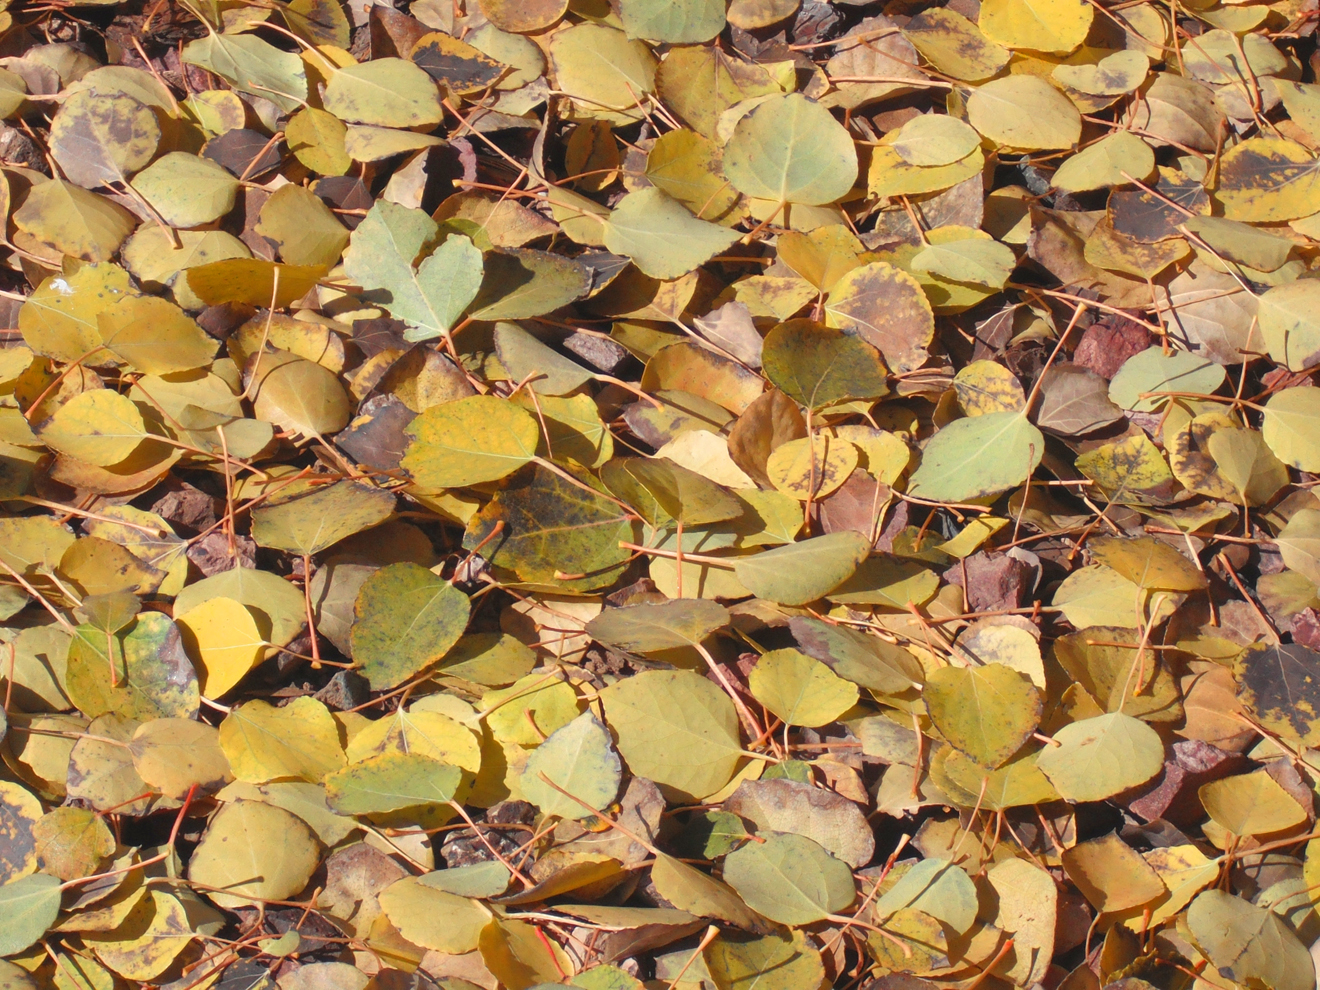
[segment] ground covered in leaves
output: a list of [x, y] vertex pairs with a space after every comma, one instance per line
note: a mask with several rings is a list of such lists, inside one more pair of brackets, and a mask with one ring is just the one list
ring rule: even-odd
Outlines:
[[151, 0], [121, 4], [0, 0], [0, 691], [0, 984], [9, 990], [457, 990], [572, 986], [584, 990], [1102, 990], [1314, 990], [1320, 948], [1320, 591], [1320, 108], [1313, 0], [833, 0]]

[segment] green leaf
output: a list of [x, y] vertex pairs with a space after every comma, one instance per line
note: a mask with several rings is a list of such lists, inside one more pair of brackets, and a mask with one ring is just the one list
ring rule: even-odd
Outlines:
[[771, 651], [763, 654], [749, 675], [748, 684], [753, 696], [787, 725], [818, 727], [830, 723], [856, 704], [859, 695], [857, 686], [836, 675], [824, 664], [790, 648]]
[[1065, 161], [1052, 177], [1052, 185], [1066, 192], [1080, 192], [1125, 184], [1135, 180], [1142, 181], [1148, 179], [1155, 170], [1155, 156], [1149, 145], [1137, 135], [1127, 131], [1117, 131], [1095, 143]]
[[790, 629], [800, 649], [808, 655], [826, 664], [837, 674], [866, 688], [886, 694], [901, 695], [921, 686], [925, 678], [922, 666], [913, 654], [882, 639], [842, 625], [834, 625], [815, 618], [795, 616], [790, 619]]
[[977, 889], [966, 872], [946, 859], [929, 857], [913, 865], [875, 902], [875, 912], [878, 917], [885, 918], [900, 910], [915, 909], [935, 917], [954, 931], [961, 934], [969, 930], [975, 922], [977, 914]]
[[651, 878], [662, 898], [690, 916], [715, 918], [748, 930], [765, 931], [768, 926], [756, 913], [747, 906], [730, 886], [673, 857], [660, 853], [652, 867]]
[[738, 720], [733, 703], [718, 685], [690, 671], [645, 671], [609, 686], [601, 694], [607, 720], [616, 735], [620, 752], [634, 775], [654, 780], [672, 799], [695, 802], [718, 791], [729, 781], [740, 759]]
[[541, 395], [561, 396], [572, 392], [593, 378], [590, 371], [551, 348], [516, 324], [502, 322], [496, 324], [493, 333], [494, 343], [501, 363], [515, 382], [528, 382], [527, 387]]
[[643, 119], [637, 103], [654, 89], [657, 61], [651, 50], [641, 41], [629, 38], [624, 32], [601, 24], [585, 22], [554, 33], [549, 46], [549, 53], [559, 88], [574, 101], [575, 109], [583, 116], [624, 124]]
[[350, 536], [383, 522], [393, 514], [396, 498], [390, 493], [355, 481], [342, 481], [301, 494], [272, 506], [264, 506], [252, 512], [252, 535], [257, 544], [304, 555], [316, 554]]
[[725, 858], [724, 877], [750, 907], [771, 920], [790, 925], [811, 924], [848, 907], [856, 897], [850, 868], [811, 839], [790, 833], [772, 833], [762, 841], [750, 841]]
[[482, 283], [482, 255], [467, 237], [452, 234], [435, 248], [440, 226], [424, 212], [379, 200], [353, 232], [343, 260], [348, 274], [368, 291], [365, 298], [386, 307], [392, 315], [410, 324], [409, 339], [424, 340], [445, 335], [476, 296]]
[[698, 599], [669, 601], [655, 604], [642, 604], [606, 609], [586, 624], [586, 632], [597, 641], [625, 651], [639, 653], [656, 653], [700, 643], [730, 622], [727, 609], [713, 602]]
[[0, 955], [8, 956], [17, 954], [31, 946], [47, 932], [54, 923], [59, 913], [61, 900], [61, 884], [58, 878], [45, 873], [36, 873], [0, 887]]
[[612, 461], [602, 472], [602, 477], [614, 492], [630, 504], [655, 528], [672, 529], [678, 521], [691, 529], [739, 518], [744, 514], [744, 504], [728, 490], [705, 477], [664, 457], [646, 458], [628, 457]]
[[496, 861], [488, 861], [426, 873], [417, 878], [420, 883], [448, 893], [466, 897], [496, 897], [507, 889], [511, 876], [507, 867]]
[[490, 251], [485, 258], [485, 269], [479, 293], [472, 303], [472, 318], [489, 321], [521, 319], [540, 316], [561, 308], [588, 293], [592, 282], [590, 271], [583, 265], [562, 256], [532, 249], [509, 248]]
[[132, 185], [151, 205], [168, 225], [180, 227], [195, 227], [218, 219], [233, 208], [239, 185], [237, 179], [221, 166], [206, 158], [184, 152], [172, 152], [158, 159], [134, 178]]
[[411, 441], [400, 463], [421, 486], [430, 489], [461, 487], [498, 480], [516, 471], [534, 458], [540, 434], [539, 425], [531, 414], [510, 401], [493, 396], [473, 396], [431, 407], [412, 422], [406, 431]]
[[291, 113], [302, 105], [307, 96], [307, 79], [302, 60], [295, 53], [282, 51], [252, 34], [220, 34], [210, 31], [207, 36], [191, 42], [183, 49], [182, 60], [215, 73], [238, 90], [271, 101], [284, 112]]
[[453, 799], [463, 777], [460, 769], [425, 755], [413, 753], [386, 752], [351, 764], [325, 777], [326, 799], [335, 811], [344, 815], [376, 814], [423, 806], [444, 804]]
[[1059, 745], [1044, 747], [1036, 763], [1064, 798], [1073, 801], [1100, 801], [1150, 780], [1164, 765], [1164, 746], [1157, 733], [1144, 722], [1123, 713], [1112, 713], [1067, 724], [1053, 735]]
[[403, 128], [438, 124], [444, 116], [436, 84], [422, 68], [408, 60], [386, 57], [372, 60], [332, 71], [324, 93], [323, 107], [341, 120], [378, 126]]
[[806, 934], [800, 931], [773, 934], [761, 937], [734, 931], [724, 931], [705, 949], [704, 958], [717, 986], [733, 990], [791, 990], [804, 987], [819, 987], [825, 979], [825, 970], [820, 956]]
[[[621, 779], [622, 768], [619, 756], [613, 751], [609, 730], [589, 711], [553, 732], [532, 754], [523, 773], [521, 787], [526, 798], [538, 806], [543, 813], [575, 821], [591, 814], [583, 805], [595, 810], [603, 809], [615, 799]], [[550, 785], [555, 785], [579, 800], [572, 800]]]
[[1195, 394], [1213, 394], [1224, 381], [1226, 374], [1222, 366], [1185, 351], [1174, 351], [1166, 355], [1160, 347], [1154, 346], [1139, 353], [1126, 361], [1110, 382], [1109, 398], [1121, 408], [1139, 412], [1151, 412], [1161, 407], [1168, 401], [1168, 397], [1148, 394], [1158, 392], [1179, 392]]
[[725, 26], [725, 0], [623, 0], [620, 5], [622, 22], [629, 37], [673, 44], [691, 44], [709, 41], [718, 36]]
[[430, 571], [414, 563], [403, 562], [388, 565], [373, 573], [362, 586], [355, 605], [355, 621], [351, 631], [353, 658], [374, 690], [387, 690], [400, 684], [442, 658], [459, 639], [466, 628], [470, 608], [467, 596]]
[[4, 75], [0, 77], [0, 116], [9, 117], [22, 107], [27, 93], [27, 85], [23, 78], [16, 73], [4, 69]]
[[965, 158], [979, 147], [980, 137], [973, 128], [952, 115], [923, 114], [910, 120], [901, 127], [891, 145], [901, 158], [909, 164], [926, 167], [951, 165]]
[[796, 319], [782, 323], [766, 335], [761, 357], [765, 376], [782, 391], [809, 409], [815, 410], [849, 399], [877, 398], [886, 394], [889, 389], [885, 364], [874, 347], [853, 335], [823, 327], [810, 320]]
[[870, 551], [870, 541], [852, 529], [808, 539], [749, 556], [735, 558], [734, 570], [739, 581], [759, 597], [787, 605], [804, 605], [823, 597], [847, 580]]
[[952, 281], [984, 286], [996, 290], [1002, 289], [1017, 263], [1016, 256], [1008, 246], [987, 238], [968, 237], [942, 243], [931, 243], [918, 252], [911, 262], [911, 269]]
[[798, 93], [769, 97], [739, 121], [724, 149], [724, 170], [734, 187], [748, 196], [778, 204], [787, 203], [816, 205], [834, 202], [849, 192], [857, 178], [857, 153], [851, 137], [823, 106]]
[[1022, 482], [1032, 474], [1044, 454], [1044, 436], [1026, 419], [1025, 411], [1003, 411], [954, 421], [939, 431], [923, 450], [920, 465], [911, 478], [909, 490], [912, 494], [935, 501], [960, 502], [1000, 493]]
[[682, 205], [654, 186], [631, 193], [620, 202], [604, 223], [604, 242], [609, 251], [629, 256], [640, 270], [653, 278], [671, 279], [680, 277], [729, 247], [738, 239], [738, 233], [720, 225], [697, 219]]
[[1320, 394], [1311, 394], [1312, 390], [1304, 388], [1290, 388], [1276, 393], [1266, 404], [1261, 430], [1266, 443], [1278, 458], [1286, 464], [1304, 471], [1320, 471]]

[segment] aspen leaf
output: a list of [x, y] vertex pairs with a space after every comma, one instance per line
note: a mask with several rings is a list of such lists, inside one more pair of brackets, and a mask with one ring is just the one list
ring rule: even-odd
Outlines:
[[978, 762], [992, 768], [1004, 763], [1034, 732], [1041, 716], [1041, 700], [1029, 677], [1001, 663], [988, 663], [981, 666], [963, 668], [947, 667], [933, 672], [927, 679], [923, 697], [932, 721], [949, 743]]
[[[967, 102], [968, 121], [984, 137], [1003, 147], [1020, 150], [1067, 149], [1077, 142], [1081, 132], [1080, 114], [1068, 99], [1042, 79], [1029, 75], [1017, 75], [990, 81], [974, 90]], [[1056, 0], [1060, 5], [1071, 4], [1073, 0]], [[1090, 10], [1084, 7], [1088, 23]]]
[[837, 200], [850, 189], [857, 176], [857, 155], [845, 131], [822, 106], [798, 94], [790, 94], [762, 103], [739, 122], [724, 150], [724, 170], [735, 187], [748, 196], [779, 203], [817, 205]]
[[1067, 54], [1083, 42], [1091, 25], [1093, 12], [1089, 6], [1076, 0], [989, 0], [977, 24], [988, 39], [1008, 48]]
[[1244, 836], [1282, 831], [1306, 821], [1306, 815], [1299, 804], [1263, 770], [1202, 785], [1197, 794], [1214, 822], [1229, 832]]
[[345, 758], [340, 745], [338, 730], [330, 713], [321, 702], [304, 697], [278, 708], [257, 699], [233, 708], [219, 725], [219, 743], [237, 780], [258, 784], [282, 778], [295, 778], [317, 783], [328, 773], [342, 766]]
[[540, 431], [533, 416], [513, 403], [490, 396], [476, 396], [433, 407], [407, 427], [412, 440], [400, 464], [422, 484], [434, 488], [458, 487], [501, 479], [531, 461], [535, 454]]
[[675, 278], [687, 273], [730, 245], [737, 239], [736, 233], [714, 224], [693, 217], [686, 208], [657, 189], [643, 189], [631, 194], [618, 204], [604, 223], [605, 246], [616, 253], [630, 256], [641, 271], [654, 278]]
[[[1044, 454], [1044, 436], [1027, 419], [1023, 411], [1002, 411], [956, 421], [939, 432], [923, 451], [921, 463], [911, 479], [910, 488], [915, 494], [950, 501], [960, 501], [1001, 492], [1021, 482], [1032, 474]], [[991, 458], [984, 455], [993, 450], [996, 456]]]
[[106, 466], [125, 460], [141, 443], [147, 435], [145, 423], [135, 404], [126, 397], [107, 389], [96, 389], [76, 396], [58, 409], [49, 423], [42, 430], [42, 438], [52, 447], [86, 462]]
[[1078, 801], [1099, 800], [1147, 781], [1157, 773], [1163, 764], [1163, 747], [1155, 731], [1136, 718], [1120, 713], [1112, 713], [1071, 723], [1054, 734], [1059, 746], [1045, 748], [1038, 759], [1038, 765], [1065, 798]]
[[402, 562], [388, 565], [368, 577], [358, 594], [351, 636], [354, 659], [377, 690], [394, 687], [441, 658], [459, 639], [467, 625], [469, 610], [468, 598], [449, 583], [416, 564]]
[[1053, 175], [1052, 182], [1055, 187], [1068, 192], [1077, 192], [1145, 180], [1155, 171], [1154, 153], [1144, 141], [1129, 132], [1121, 131], [1104, 138], [1070, 158]]
[[774, 650], [763, 655], [749, 677], [749, 688], [757, 699], [786, 723], [811, 727], [828, 724], [857, 703], [857, 687], [838, 676], [822, 663], [792, 649]]
[[749, 842], [730, 854], [725, 861], [725, 879], [753, 909], [772, 920], [787, 924], [804, 924], [819, 920], [848, 906], [855, 897], [849, 868], [809, 838], [789, 833], [772, 834], [762, 843]]
[[254, 801], [235, 801], [224, 806], [211, 821], [189, 863], [188, 876], [191, 881], [207, 885], [209, 898], [222, 906], [237, 907], [253, 903], [251, 898], [283, 899], [299, 891], [311, 876], [319, 860], [320, 852], [314, 834], [301, 820], [283, 809]]
[[429, 756], [416, 753], [387, 752], [357, 761], [330, 774], [325, 779], [326, 796], [331, 807], [343, 815], [378, 814], [445, 803], [453, 799], [463, 779], [462, 770]]
[[233, 208], [239, 183], [228, 171], [208, 159], [183, 152], [171, 152], [157, 160], [134, 178], [132, 185], [152, 206], [169, 225], [181, 227], [194, 227], [214, 220]]
[[241, 603], [229, 598], [217, 597], [206, 601], [176, 618], [184, 643], [197, 668], [202, 695], [208, 698], [219, 698], [235, 686], [264, 657], [266, 641], [250, 611]]
[[[0, 756], [0, 990], [112, 990], [173, 984], [238, 990], [359, 990], [428, 978], [440, 988], [810, 990], [859, 976], [878, 990], [1054, 985], [1080, 960], [1080, 904], [1104, 937], [1062, 990], [1171, 990], [1184, 976], [1257, 990], [1314, 990], [1320, 843], [1269, 850], [1308, 830], [1320, 742], [1320, 336], [1313, 255], [1320, 240], [1320, 85], [1304, 81], [1308, 4], [1162, 3], [1023, 0], [885, 7], [862, 0], [352, 0], [213, 0], [75, 8], [0, 2], [0, 213], [9, 218], [0, 373]], [[1119, 821], [1168, 823], [1193, 839], [1120, 828]], [[117, 42], [81, 45], [70, 16]], [[371, 955], [371, 981], [340, 949]]]
[[570, 819], [581, 819], [609, 804], [616, 796], [621, 778], [621, 763], [611, 744], [610, 736], [604, 725], [590, 713], [585, 713], [555, 731], [537, 748], [528, 761], [523, 774], [522, 791], [545, 814]]
[[733, 704], [717, 685], [687, 671], [654, 671], [614, 684], [602, 694], [607, 719], [616, 732], [620, 752], [632, 772], [647, 777], [671, 792], [699, 799], [720, 790], [731, 777], [739, 759], [738, 724]]
[[327, 83], [324, 98], [325, 109], [341, 120], [387, 127], [407, 127], [439, 123], [443, 114], [435, 82], [418, 64], [397, 58], [379, 58], [368, 62], [334, 70]]

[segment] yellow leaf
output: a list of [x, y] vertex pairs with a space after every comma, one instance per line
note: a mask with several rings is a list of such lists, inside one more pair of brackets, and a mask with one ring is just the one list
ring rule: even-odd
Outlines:
[[1093, 18], [1093, 8], [1083, 0], [986, 0], [982, 5], [978, 22], [980, 29], [989, 40], [1010, 48], [1065, 54], [1076, 48], [1085, 40]]
[[230, 598], [221, 597], [211, 599], [176, 617], [185, 647], [197, 670], [203, 696], [214, 699], [222, 696], [238, 684], [247, 673], [260, 662], [264, 654], [267, 636], [262, 634], [252, 613], [242, 603]]
[[296, 778], [310, 782], [319, 782], [328, 773], [345, 765], [346, 759], [341, 745], [339, 728], [325, 705], [311, 697], [301, 697], [282, 707], [276, 708], [263, 701], [255, 700], [233, 709], [220, 724], [220, 742], [236, 779], [250, 783], [261, 783], [280, 778]]

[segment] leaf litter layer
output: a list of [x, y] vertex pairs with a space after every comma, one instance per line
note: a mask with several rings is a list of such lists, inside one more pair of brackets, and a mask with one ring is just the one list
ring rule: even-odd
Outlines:
[[954, 0], [942, 5], [861, 0], [192, 0], [34, 5], [0, 0], [4, 327], [0, 334], [0, 976], [10, 988], [674, 990], [1062, 990], [1313, 990], [1320, 933], [1320, 590], [1320, 278], [1320, 96], [1313, 2]]

